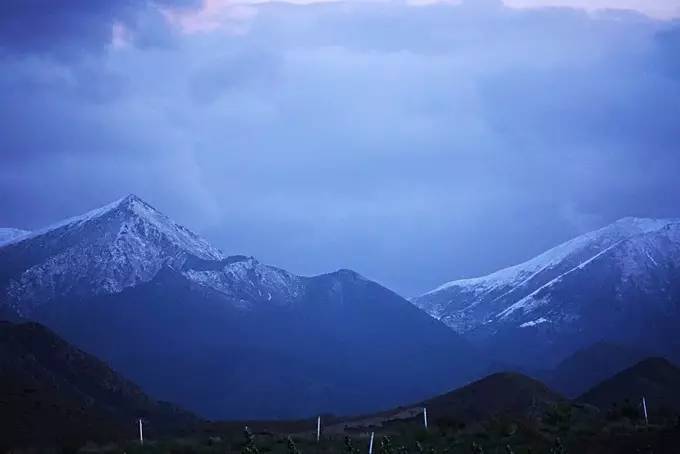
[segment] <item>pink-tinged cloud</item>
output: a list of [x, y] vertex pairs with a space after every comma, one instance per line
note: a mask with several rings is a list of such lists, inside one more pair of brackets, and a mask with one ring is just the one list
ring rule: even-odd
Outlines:
[[[247, 32], [249, 22], [257, 13], [257, 5], [270, 2], [276, 0], [203, 0], [202, 5], [198, 9], [169, 8], [161, 10], [168, 21], [186, 34], [206, 33], [216, 31], [238, 34]], [[680, 0], [503, 0], [504, 4], [510, 7], [519, 8], [569, 7], [592, 11], [612, 9], [618, 9], [635, 11], [657, 19], [667, 19], [680, 18]], [[415, 6], [437, 3], [447, 3], [458, 4], [465, 0], [403, 0], [408, 4]], [[114, 47], [123, 45], [126, 41], [124, 29], [114, 29]], [[324, 3], [335, 0], [283, 0], [287, 3], [302, 4]], [[343, 0], [348, 2], [359, 1], [365, 2], [370, 1], [388, 3], [393, 0]]]
[[163, 13], [169, 22], [177, 27], [183, 32], [188, 34], [203, 33], [215, 31], [223, 31], [231, 33], [242, 33], [247, 31], [247, 22], [256, 14], [256, 10], [247, 4], [235, 2], [232, 0], [204, 0], [202, 6], [196, 10], [178, 9], [164, 9]]
[[124, 24], [119, 22], [115, 22], [112, 26], [111, 46], [115, 49], [120, 49], [128, 46], [130, 42], [130, 33]]

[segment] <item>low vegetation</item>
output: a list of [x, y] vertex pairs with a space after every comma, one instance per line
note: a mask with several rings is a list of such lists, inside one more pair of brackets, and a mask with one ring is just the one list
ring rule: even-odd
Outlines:
[[124, 452], [128, 454], [159, 453], [305, 454], [351, 454], [368, 453], [371, 432], [375, 432], [373, 454], [565, 454], [569, 453], [584, 454], [598, 453], [617, 454], [678, 454], [680, 445], [680, 417], [670, 418], [666, 414], [656, 422], [645, 423], [640, 412], [629, 405], [625, 411], [600, 411], [594, 407], [580, 404], [557, 403], [540, 414], [518, 418], [498, 417], [468, 425], [461, 421], [439, 419], [426, 431], [422, 425], [422, 419], [416, 417], [409, 420], [386, 421], [375, 427], [367, 427], [362, 430], [352, 429], [351, 435], [337, 430], [337, 424], [317, 442], [313, 421], [309, 423], [308, 431], [284, 433], [274, 423], [269, 430], [264, 423], [237, 430], [234, 424], [210, 424], [192, 436], [162, 440], [148, 440], [142, 445], [137, 441], [115, 445], [102, 446], [90, 444], [82, 448], [78, 452], [95, 454]]

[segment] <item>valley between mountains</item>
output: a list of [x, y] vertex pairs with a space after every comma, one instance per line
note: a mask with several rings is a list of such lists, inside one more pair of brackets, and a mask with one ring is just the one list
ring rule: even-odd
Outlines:
[[[104, 452], [108, 453], [151, 452], [201, 452], [205, 453], [258, 452], [289, 453], [300, 452], [357, 453], [374, 441], [379, 452], [502, 452], [567, 452], [631, 454], [641, 451], [672, 454], [680, 439], [680, 401], [676, 386], [680, 379], [680, 369], [663, 358], [647, 358], [607, 378], [576, 399], [567, 399], [536, 379], [514, 372], [494, 373], [460, 388], [426, 400], [360, 416], [319, 415], [319, 419], [208, 421], [168, 403], [155, 400], [96, 358], [70, 345], [48, 329], [38, 324], [1, 322], [0, 327], [0, 450], [11, 452]], [[140, 441], [139, 423], [143, 426], [144, 444]], [[646, 398], [644, 412], [639, 404], [641, 396]]]

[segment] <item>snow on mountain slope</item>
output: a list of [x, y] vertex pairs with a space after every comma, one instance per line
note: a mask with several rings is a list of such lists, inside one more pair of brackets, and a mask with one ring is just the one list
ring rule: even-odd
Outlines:
[[300, 296], [304, 290], [302, 281], [300, 277], [281, 269], [261, 264], [252, 257], [234, 256], [228, 258], [213, 269], [199, 269], [188, 267], [183, 271], [183, 275], [195, 283], [212, 289], [230, 298], [240, 307], [249, 308], [258, 303], [288, 304]]
[[220, 251], [212, 246], [205, 240], [184, 227], [176, 223], [136, 196], [128, 194], [128, 196], [81, 215], [66, 219], [41, 229], [31, 232], [27, 235], [16, 238], [9, 243], [14, 243], [56, 233], [62, 235], [66, 231], [90, 225], [98, 221], [110, 221], [115, 217], [120, 222], [118, 236], [135, 235], [137, 240], [152, 237], [164, 242], [168, 242], [171, 246], [185, 251], [200, 258], [218, 260], [225, 257]]
[[206, 241], [184, 227], [177, 224], [137, 197], [132, 195], [105, 206], [11, 240], [0, 247], [0, 284], [19, 312], [26, 309], [27, 305], [36, 304], [60, 297], [80, 297], [92, 294], [121, 292], [125, 288], [149, 281], [165, 266], [181, 267], [189, 257], [201, 260], [222, 260], [226, 257]]
[[27, 235], [30, 231], [20, 229], [12, 228], [0, 228], [0, 246], [22, 236]]
[[608, 331], [633, 326], [636, 318], [647, 319], [669, 311], [673, 317], [680, 314], [677, 302], [680, 292], [676, 283], [680, 275], [680, 220], [625, 218], [610, 225], [562, 244], [526, 262], [480, 278], [453, 281], [412, 300], [414, 304], [469, 338], [489, 343], [514, 331], [529, 336], [539, 332], [551, 334], [545, 338], [546, 342], [558, 343], [568, 332], [575, 336], [585, 336], [585, 333], [605, 337]]
[[[558, 282], [570, 273], [580, 270], [603, 254], [612, 253], [624, 240], [650, 233], [659, 232], [670, 226], [680, 226], [680, 220], [665, 220], [634, 218], [625, 218], [596, 231], [588, 233], [566, 242], [524, 263], [504, 269], [483, 277], [453, 281], [445, 284], [412, 300], [413, 303], [436, 318], [440, 319], [459, 332], [464, 332], [474, 328], [497, 316], [513, 312], [507, 304], [508, 300], [516, 303], [515, 309], [521, 307], [533, 298], [532, 294]], [[623, 257], [621, 259], [630, 273], [634, 273], [635, 264]]]
[[453, 287], [472, 287], [483, 288], [488, 290], [508, 285], [517, 285], [531, 278], [541, 271], [557, 266], [566, 261], [573, 264], [580, 257], [587, 257], [590, 250], [602, 250], [622, 240], [639, 234], [658, 231], [669, 224], [680, 222], [680, 220], [665, 220], [629, 217], [620, 220], [601, 229], [580, 236], [555, 247], [524, 263], [504, 269], [483, 277], [451, 281], [427, 293], [423, 296], [434, 294]]
[[153, 280], [163, 268], [169, 268], [182, 275], [195, 285], [211, 289], [230, 301], [234, 306], [246, 309], [256, 304], [289, 304], [301, 296], [303, 289], [302, 278], [277, 268], [264, 265], [251, 257], [237, 256], [228, 257], [205, 240], [172, 220], [133, 194], [107, 205], [32, 232], [17, 236], [0, 246], [0, 295], [4, 295], [13, 311], [28, 317], [36, 306], [58, 299], [82, 299], [93, 295], [114, 294]]

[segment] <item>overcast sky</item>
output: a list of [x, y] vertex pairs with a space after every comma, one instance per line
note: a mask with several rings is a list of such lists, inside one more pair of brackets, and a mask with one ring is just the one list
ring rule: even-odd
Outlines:
[[435, 2], [427, 0], [318, 3], [236, 3], [224, 0], [100, 1], [5, 0], [0, 5], [0, 225], [32, 229], [134, 193], [231, 254], [244, 253], [304, 275], [350, 267], [410, 297], [452, 279], [479, 275], [519, 262], [573, 236], [625, 216], [680, 217], [680, 0], [538, 0]]

